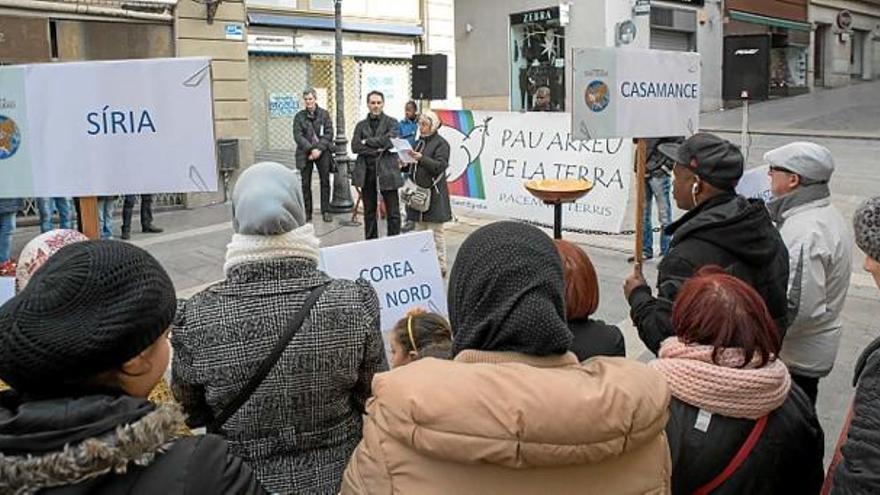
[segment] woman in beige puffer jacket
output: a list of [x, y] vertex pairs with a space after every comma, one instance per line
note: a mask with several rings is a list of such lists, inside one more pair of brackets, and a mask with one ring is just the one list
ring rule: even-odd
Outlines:
[[362, 442], [355, 451], [343, 479], [342, 494], [433, 494], [538, 493], [669, 494], [671, 466], [665, 432], [669, 393], [662, 375], [639, 363], [621, 358], [595, 358], [581, 365], [569, 348], [572, 336], [565, 323], [561, 264], [551, 239], [534, 227], [512, 222], [499, 222], [479, 229], [463, 243], [451, 273], [449, 293], [450, 318], [454, 334], [453, 361], [427, 358], [373, 378], [373, 398], [368, 402]]

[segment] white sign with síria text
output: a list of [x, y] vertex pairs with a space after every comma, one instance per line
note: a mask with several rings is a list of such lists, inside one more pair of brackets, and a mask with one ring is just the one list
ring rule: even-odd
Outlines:
[[0, 67], [0, 197], [49, 197], [216, 191], [218, 185], [215, 149], [210, 59], [200, 57], [42, 64]]

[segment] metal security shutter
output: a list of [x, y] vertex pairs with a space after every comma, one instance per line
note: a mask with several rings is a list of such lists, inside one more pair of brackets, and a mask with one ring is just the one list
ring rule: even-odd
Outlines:
[[305, 56], [250, 54], [249, 59], [249, 79], [252, 130], [256, 161], [271, 160], [293, 167], [295, 145], [292, 131], [293, 115], [271, 115], [269, 109], [269, 99], [282, 96], [291, 97], [300, 105], [302, 91], [309, 86], [309, 58]]
[[691, 33], [653, 28], [651, 29], [650, 48], [655, 49], [673, 51], [692, 51]]

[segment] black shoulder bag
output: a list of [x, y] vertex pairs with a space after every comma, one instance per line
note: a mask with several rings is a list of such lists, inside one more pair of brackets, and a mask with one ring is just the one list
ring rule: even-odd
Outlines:
[[206, 428], [209, 433], [220, 433], [222, 427], [230, 417], [238, 411], [264, 380], [276, 363], [294, 336], [302, 326], [311, 309], [329, 285], [325, 284], [314, 289], [307, 298], [302, 307], [294, 316], [283, 334], [270, 353], [262, 362], [257, 370], [242, 390], [223, 408], [221, 412]]

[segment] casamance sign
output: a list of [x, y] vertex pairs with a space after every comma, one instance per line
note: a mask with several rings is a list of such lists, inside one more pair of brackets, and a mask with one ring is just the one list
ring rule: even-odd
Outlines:
[[572, 122], [572, 136], [577, 139], [663, 137], [670, 136], [689, 136], [697, 132], [701, 92], [699, 54], [653, 50], [605, 48], [574, 48], [573, 53], [574, 90]]

